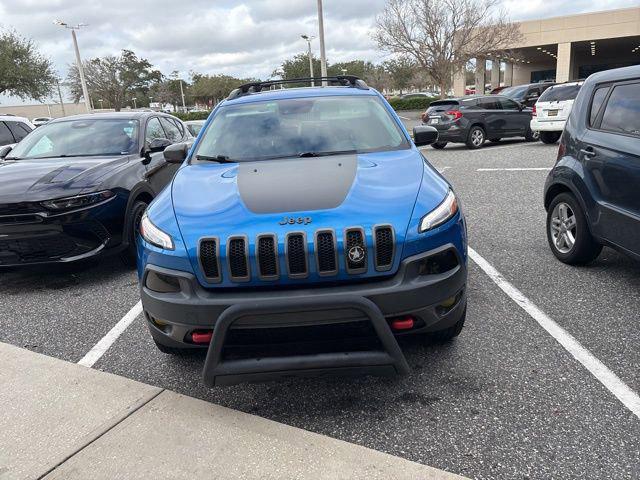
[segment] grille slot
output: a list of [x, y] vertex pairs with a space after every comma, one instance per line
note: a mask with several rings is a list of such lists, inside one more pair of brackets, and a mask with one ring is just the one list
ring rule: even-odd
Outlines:
[[234, 281], [248, 281], [250, 278], [248, 260], [248, 242], [246, 237], [241, 236], [239, 237], [229, 237], [227, 245], [227, 260], [231, 279]]
[[394, 229], [389, 225], [383, 225], [374, 227], [374, 246], [376, 271], [386, 271], [392, 268], [394, 256], [395, 242]]
[[359, 274], [367, 271], [367, 251], [364, 232], [363, 228], [350, 228], [345, 231], [344, 252], [347, 272], [353, 274]]
[[199, 258], [202, 270], [207, 280], [211, 282], [219, 282], [221, 279], [219, 257], [219, 243], [217, 238], [210, 238], [206, 239], [201, 239], [199, 247]]
[[337, 250], [334, 232], [330, 230], [326, 230], [316, 232], [315, 239], [315, 246], [318, 275], [333, 275], [337, 274], [338, 267]]
[[289, 233], [286, 238], [286, 253], [288, 272], [289, 276], [293, 278], [303, 278], [307, 276], [308, 272], [307, 249], [305, 233]]
[[279, 278], [278, 257], [278, 245], [275, 235], [259, 235], [257, 242], [257, 259], [260, 278], [266, 280]]

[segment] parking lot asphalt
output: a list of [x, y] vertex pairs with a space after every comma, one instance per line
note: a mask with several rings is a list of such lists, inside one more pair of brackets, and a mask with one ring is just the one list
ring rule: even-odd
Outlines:
[[[357, 378], [294, 379], [281, 382], [207, 389], [199, 381], [204, 355], [174, 358], [157, 352], [139, 316], [94, 367], [281, 422], [362, 445], [474, 478], [536, 479], [541, 478], [640, 479], [640, 420], [505, 293], [474, 262], [470, 262], [468, 318], [461, 336], [448, 346], [409, 340], [402, 342], [413, 373], [398, 379]], [[542, 190], [547, 171], [554, 163], [557, 147], [514, 140], [474, 151], [452, 144], [443, 150], [423, 149], [427, 159], [453, 183], [468, 218], [470, 245], [510, 282], [636, 392], [640, 391], [640, 295], [640, 265], [608, 248], [590, 267], [569, 267], [557, 261], [546, 244]], [[3, 315], [0, 340], [76, 363], [138, 300], [135, 274], [112, 257], [94, 265], [27, 269], [0, 273], [0, 299]]]

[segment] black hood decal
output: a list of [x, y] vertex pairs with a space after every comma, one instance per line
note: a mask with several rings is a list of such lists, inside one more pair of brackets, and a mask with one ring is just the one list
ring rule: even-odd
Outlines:
[[241, 198], [248, 209], [255, 213], [272, 213], [334, 209], [343, 203], [356, 177], [358, 159], [356, 154], [343, 155], [240, 163], [238, 170], [238, 187]]

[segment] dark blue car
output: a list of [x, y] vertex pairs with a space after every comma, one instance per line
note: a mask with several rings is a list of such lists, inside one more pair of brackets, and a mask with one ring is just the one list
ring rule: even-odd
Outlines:
[[358, 78], [343, 76], [326, 79], [333, 87], [272, 89], [273, 82], [248, 84], [236, 90], [212, 112], [191, 150], [177, 144], [164, 151], [168, 162], [184, 162], [171, 183], [150, 206], [140, 225], [139, 273], [143, 306], [150, 331], [161, 352], [172, 353], [209, 348], [203, 378], [208, 385], [286, 376], [332, 373], [404, 373], [409, 370], [395, 337], [404, 334], [428, 333], [443, 341], [459, 335], [466, 313], [467, 246], [465, 221], [451, 186], [425, 159], [414, 144], [430, 144], [438, 138], [432, 127], [415, 127], [415, 143], [384, 98]]
[[547, 236], [552, 251], [559, 260], [569, 264], [585, 264], [597, 258], [604, 245], [609, 246], [640, 260], [640, 65], [596, 73], [586, 80], [576, 99], [561, 139], [557, 161], [546, 182], [544, 204], [547, 211]]

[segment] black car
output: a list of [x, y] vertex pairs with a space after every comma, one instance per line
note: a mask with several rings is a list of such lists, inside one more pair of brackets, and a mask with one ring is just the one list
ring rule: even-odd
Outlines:
[[539, 97], [549, 88], [555, 85], [555, 82], [541, 82], [537, 83], [534, 83], [514, 86], [505, 88], [500, 91], [499, 94], [507, 97], [527, 107], [533, 107], [536, 103]]
[[533, 111], [508, 98], [497, 95], [486, 95], [484, 96], [472, 96], [434, 101], [423, 115], [422, 120], [424, 124], [435, 127], [439, 134], [438, 141], [431, 146], [437, 149], [443, 149], [449, 142], [458, 143], [465, 143], [471, 149], [481, 148], [487, 139], [493, 142], [497, 142], [506, 137], [524, 137], [528, 141], [538, 140], [537, 133], [530, 130], [530, 123]]
[[596, 73], [586, 80], [577, 96], [562, 135], [556, 164], [550, 173], [545, 186], [544, 205], [547, 211], [547, 238], [552, 251], [560, 261], [570, 264], [584, 264], [596, 259], [605, 244], [640, 260], [640, 65]]
[[137, 226], [147, 206], [172, 178], [179, 165], [166, 163], [163, 154], [164, 148], [174, 143], [191, 141], [192, 137], [181, 121], [166, 114], [133, 112], [129, 113], [109, 113], [73, 116], [55, 120], [37, 129], [16, 146], [0, 148], [0, 260], [0, 267], [55, 262], [70, 262], [105, 253], [120, 252], [128, 263], [135, 263], [135, 242]]

